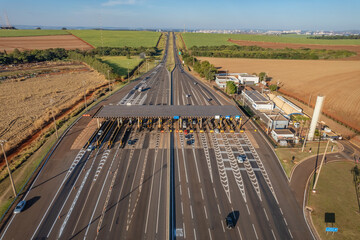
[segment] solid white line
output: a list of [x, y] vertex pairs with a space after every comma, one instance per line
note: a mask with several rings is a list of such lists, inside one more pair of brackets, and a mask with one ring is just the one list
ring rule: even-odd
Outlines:
[[240, 231], [239, 227], [237, 227], [238, 232], [241, 240], [242, 240], [241, 232]]
[[[163, 173], [163, 169], [160, 165], [161, 168], [160, 173], [160, 180], [159, 178], [160, 184], [159, 190], [158, 201], [158, 205], [157, 218], [156, 229], [156, 233], [158, 233], [158, 226], [159, 218], [160, 212], [159, 214], [160, 209], [161, 195], [162, 178]], [[164, 151], [162, 151], [162, 160], [164, 160], [163, 154], [164, 156]], [[161, 163], [163, 163], [162, 161]]]
[[181, 185], [179, 187], [180, 196], [182, 196], [182, 192]]
[[215, 196], [216, 200], [217, 198], [217, 194], [214, 186], [213, 188]]
[[265, 214], [267, 221], [269, 221], [268, 215], [267, 214], [265, 208], [263, 208], [263, 210]]
[[210, 240], [212, 240], [212, 236], [211, 233], [210, 228], [208, 228], [209, 236], [210, 236]]
[[220, 204], [217, 204], [218, 210], [221, 216], [221, 211], [219, 205]]
[[256, 239], [258, 239], [258, 237], [254, 224], [252, 224], [254, 232], [256, 236]]
[[246, 203], [247, 210], [249, 215], [251, 215], [250, 212], [248, 205]]
[[293, 237], [291, 233], [290, 229], [288, 229], [290, 235], [293, 240]]
[[284, 216], [284, 220], [287, 227], [288, 225], [288, 224]]
[[277, 239], [274, 233], [273, 229], [271, 229], [272, 234], [275, 240]]
[[189, 186], [187, 189], [189, 197], [190, 200], [191, 197], [189, 189]]
[[184, 215], [183, 202], [181, 202], [181, 209], [182, 215]]
[[16, 215], [13, 215], [10, 221], [4, 231], [0, 239], [1, 240], [2, 240], [4, 236], [7, 231], [7, 230], [11, 224]]
[[186, 236], [185, 225], [183, 221], [183, 227], [184, 239], [186, 239]]
[[281, 208], [279, 207], [280, 210], [283, 216], [283, 212]]
[[204, 207], [204, 211], [206, 216], [206, 219], [208, 219], [207, 211], [205, 207], [206, 206], [202, 206]]
[[193, 212], [192, 205], [190, 205], [191, 217], [193, 220]]
[[[177, 151], [177, 159], [178, 171], [178, 175], [179, 183], [181, 183], [180, 168], [179, 162], [179, 158], [178, 149], [176, 145], [176, 151], [177, 149], [176, 153]], [[181, 192], [181, 188], [180, 186], [180, 190]]]

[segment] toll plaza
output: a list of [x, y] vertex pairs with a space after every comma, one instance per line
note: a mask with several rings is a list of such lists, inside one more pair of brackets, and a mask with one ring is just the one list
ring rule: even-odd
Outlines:
[[186, 130], [197, 131], [195, 130], [204, 131], [207, 129], [211, 131], [228, 131], [232, 132], [237, 130], [241, 130], [242, 116], [238, 108], [231, 105], [224, 105], [220, 106], [216, 105], [165, 105], [104, 105], [92, 116], [98, 120], [98, 127], [100, 127], [100, 119], [109, 120], [116, 122], [118, 126], [126, 123], [137, 126], [139, 128], [156, 128], [162, 130], [166, 130], [170, 131], [177, 130], [181, 131]]

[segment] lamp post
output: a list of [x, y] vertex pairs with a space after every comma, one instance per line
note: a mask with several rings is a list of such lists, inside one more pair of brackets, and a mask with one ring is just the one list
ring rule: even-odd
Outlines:
[[14, 183], [13, 180], [11, 172], [7, 159], [3, 144], [7, 141], [5, 140], [0, 140], [0, 144], [1, 144], [4, 157], [7, 167], [9, 175], [10, 180], [14, 195], [15, 198], [17, 194], [16, 192], [16, 188]]

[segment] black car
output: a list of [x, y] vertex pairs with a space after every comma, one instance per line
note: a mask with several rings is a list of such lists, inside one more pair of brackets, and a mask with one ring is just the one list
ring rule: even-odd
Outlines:
[[195, 141], [196, 140], [192, 139], [187, 141], [187, 145], [192, 145]]
[[234, 219], [230, 216], [228, 216], [228, 218], [227, 216], [225, 220], [227, 228], [230, 229], [231, 229], [235, 227], [234, 223]]
[[135, 141], [131, 140], [128, 140], [128, 145], [132, 145], [136, 142]]

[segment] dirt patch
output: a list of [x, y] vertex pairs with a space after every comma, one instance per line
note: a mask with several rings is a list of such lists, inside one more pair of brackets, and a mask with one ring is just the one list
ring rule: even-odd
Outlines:
[[310, 100], [310, 104], [314, 106], [318, 94], [325, 94], [324, 111], [331, 116], [359, 130], [360, 128], [360, 110], [359, 106], [360, 100], [360, 83], [359, 79], [360, 73], [360, 61], [351, 61], [303, 60], [281, 60], [225, 58], [209, 58], [201, 57], [199, 59], [208, 61], [221, 70], [227, 70], [230, 72], [243, 72], [252, 73], [267, 72], [268, 76], [272, 77], [274, 82], [280, 81], [282, 90], [306, 103]]
[[[0, 138], [8, 141], [5, 145], [6, 150], [13, 149], [25, 140], [33, 137], [34, 133], [41, 129], [47, 123], [51, 122], [52, 116], [51, 111], [56, 115], [60, 115], [66, 112], [75, 104], [82, 100], [85, 92], [89, 93], [99, 86], [106, 84], [107, 82], [103, 76], [91, 70], [82, 64], [73, 64], [73, 71], [58, 72], [53, 74], [47, 74], [19, 81], [18, 79], [14, 79], [1, 81], [0, 88], [0, 99], [2, 106], [0, 109]], [[88, 71], [83, 71], [85, 67]]]
[[317, 49], [338, 50], [346, 50], [354, 52], [358, 53], [357, 54], [357, 55], [350, 57], [342, 59], [343, 60], [360, 60], [360, 45], [331, 45], [309, 44], [302, 44], [286, 43], [264, 42], [255, 41], [235, 40], [229, 39], [228, 41], [236, 44], [242, 46], [254, 46], [254, 45], [265, 48], [279, 49], [290, 48], [295, 49], [304, 48]]
[[55, 35], [53, 36], [42, 36], [20, 37], [4, 37], [0, 38], [0, 51], [12, 52], [16, 48], [20, 50], [20, 51], [36, 49], [62, 48], [69, 49], [75, 49], [86, 50], [94, 48], [89, 44], [79, 38], [72, 35]]

